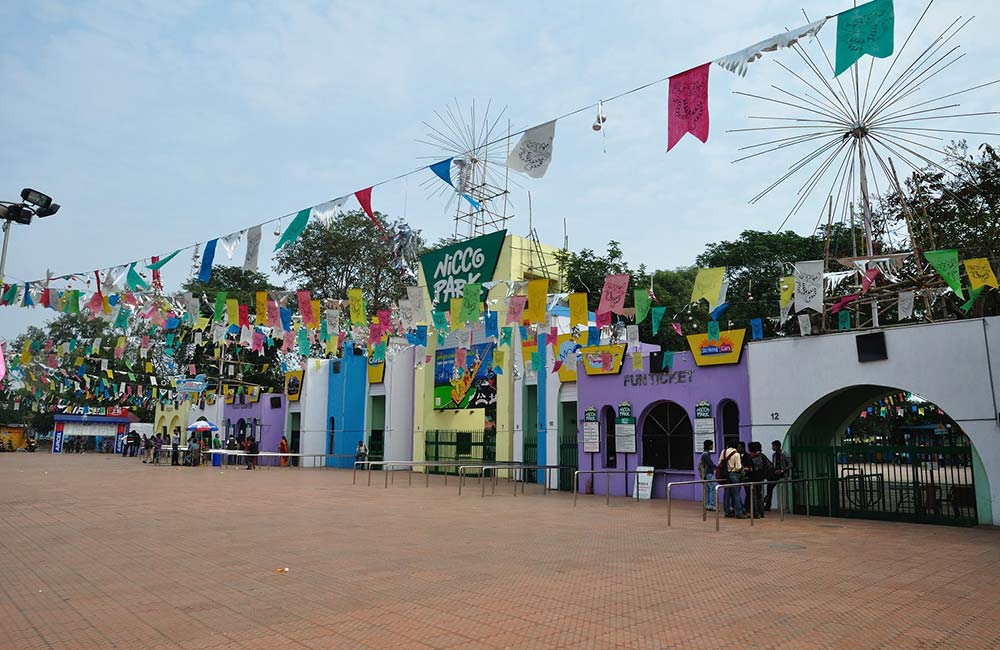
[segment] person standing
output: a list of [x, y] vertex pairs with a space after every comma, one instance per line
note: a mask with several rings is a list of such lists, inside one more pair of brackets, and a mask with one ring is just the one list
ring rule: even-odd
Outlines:
[[710, 481], [703, 484], [704, 494], [704, 505], [706, 510], [713, 511], [716, 509], [716, 488], [717, 483], [711, 478], [714, 477], [717, 465], [712, 458], [712, 452], [714, 444], [712, 440], [705, 440], [703, 444], [703, 451], [698, 465], [700, 479]]
[[174, 431], [171, 444], [171, 465], [175, 466], [179, 465], [179, 454], [180, 432], [179, 428], [175, 428]]
[[[721, 456], [717, 467], [716, 478], [722, 483], [733, 485], [740, 483], [742, 471], [742, 465], [739, 452], [736, 448], [731, 446], [724, 450]], [[739, 487], [725, 487], [724, 492], [724, 499], [723, 506], [726, 518], [748, 518], [744, 513]]]
[[144, 433], [143, 438], [143, 444], [144, 452], [143, 463], [152, 463], [153, 459], [153, 454], [154, 442], [152, 436], [147, 437]]
[[764, 501], [764, 511], [770, 511], [774, 489], [778, 482], [789, 478], [791, 467], [791, 462], [789, 457], [786, 453], [782, 451], [781, 441], [775, 440], [771, 442], [772, 452], [772, 476], [768, 479], [767, 489]]
[[[218, 433], [215, 433], [211, 443], [213, 451], [222, 451], [222, 442]], [[213, 467], [220, 467], [222, 464], [222, 459], [223, 455], [220, 453], [212, 453], [212, 463]]]
[[368, 450], [362, 439], [358, 441], [358, 445], [356, 451], [356, 461], [364, 462], [367, 458]]
[[[287, 440], [285, 436], [282, 436], [279, 443], [278, 448], [278, 452], [281, 454], [288, 454], [289, 449]], [[280, 463], [282, 467], [288, 467], [288, 456], [282, 456]]]
[[[771, 472], [771, 463], [763, 453], [761, 442], [753, 441], [749, 443], [750, 457], [748, 479], [752, 482], [763, 482]], [[762, 518], [764, 514], [764, 503], [763, 484], [759, 483], [748, 487], [752, 489], [752, 502], [751, 515], [755, 518]]]
[[259, 451], [259, 446], [257, 440], [251, 436], [248, 441], [247, 456], [247, 470], [253, 470], [256, 463], [256, 456]]
[[[736, 444], [736, 448], [739, 453], [742, 467], [740, 482], [744, 482], [749, 472], [751, 459], [748, 451], [746, 443], [739, 440]], [[751, 486], [742, 486], [743, 495], [742, 499], [744, 512], [748, 512]]]
[[157, 433], [154, 440], [153, 460], [153, 464], [160, 464], [162, 450], [163, 444], [163, 438], [161, 434]]
[[[226, 443], [226, 447], [227, 451], [231, 452], [238, 451], [237, 441], [235, 437], [230, 435]], [[227, 454], [227, 465], [236, 465], [236, 455], [231, 453]]]

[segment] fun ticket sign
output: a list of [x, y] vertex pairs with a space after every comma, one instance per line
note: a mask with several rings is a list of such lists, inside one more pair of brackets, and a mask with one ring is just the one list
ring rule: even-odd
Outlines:
[[465, 284], [480, 283], [492, 281], [506, 233], [505, 229], [497, 232], [443, 247], [421, 255], [421, 263], [430, 298], [437, 309], [448, 309], [452, 298], [462, 298]]

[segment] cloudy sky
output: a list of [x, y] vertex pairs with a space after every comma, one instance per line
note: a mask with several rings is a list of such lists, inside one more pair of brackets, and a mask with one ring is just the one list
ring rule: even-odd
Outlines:
[[[5, 280], [21, 281], [106, 267], [165, 253], [337, 197], [432, 162], [442, 151], [419, 142], [447, 106], [505, 108], [501, 125], [521, 129], [727, 54], [791, 27], [816, 19], [851, 7], [845, 0], [731, 2], [671, 3], [301, 2], [99, 1], [16, 0], [0, 4], [0, 75], [6, 91], [0, 107], [0, 199], [14, 199], [26, 185], [48, 192], [64, 207], [57, 216], [13, 229]], [[592, 132], [593, 110], [558, 122], [553, 161], [545, 178], [512, 181], [510, 232], [527, 235], [529, 190], [534, 224], [542, 241], [561, 246], [565, 219], [571, 249], [602, 247], [617, 239], [630, 259], [656, 269], [688, 265], [707, 243], [736, 237], [745, 228], [776, 230], [794, 201], [800, 182], [786, 185], [755, 206], [747, 202], [806, 151], [788, 150], [733, 165], [740, 149], [762, 138], [726, 131], [760, 125], [751, 115], [790, 115], [733, 92], [777, 95], [771, 84], [795, 90], [797, 81], [774, 61], [808, 75], [798, 56], [785, 50], [752, 65], [745, 80], [714, 66], [710, 78], [711, 137], [706, 145], [689, 136], [666, 155], [666, 83], [606, 104], [605, 136]], [[955, 18], [979, 14], [955, 40], [968, 55], [913, 96], [913, 103], [991, 80], [1000, 49], [993, 34], [1000, 9], [974, 0], [938, 0], [902, 58], [906, 64]], [[374, 189], [374, 209], [405, 219], [432, 241], [454, 232], [445, 198], [428, 189], [429, 170]], [[0, 308], [0, 337], [9, 337], [53, 312]], [[896, 0], [896, 44], [898, 49], [923, 9], [924, 3]], [[963, 111], [994, 110], [1000, 84], [956, 99]], [[823, 200], [818, 197], [787, 223], [794, 230], [808, 234], [815, 225]], [[164, 268], [166, 289], [176, 289], [191, 269], [190, 251]], [[966, 121], [966, 128], [999, 131], [995, 118]], [[820, 37], [832, 57], [836, 23], [830, 21]], [[261, 250], [274, 248], [269, 227]]]

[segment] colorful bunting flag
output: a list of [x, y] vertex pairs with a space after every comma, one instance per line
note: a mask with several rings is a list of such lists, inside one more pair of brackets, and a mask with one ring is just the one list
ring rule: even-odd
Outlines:
[[969, 279], [970, 289], [976, 289], [983, 286], [989, 286], [995, 288], [999, 288], [997, 279], [991, 267], [989, 260], [984, 258], [965, 259], [964, 264]]
[[642, 288], [634, 290], [635, 322], [638, 324], [643, 322], [649, 314], [652, 300], [648, 289]]
[[358, 191], [354, 194], [365, 213], [374, 224], [384, 233], [387, 231], [385, 229], [375, 216], [371, 207], [371, 199], [373, 187], [369, 187]]
[[282, 234], [275, 246], [273, 251], [277, 251], [284, 246], [293, 243], [301, 236], [308, 224], [308, 221], [311, 214], [311, 209], [305, 209], [298, 212], [292, 221]]
[[751, 330], [752, 340], [763, 340], [763, 324], [761, 318], [755, 318], [750, 321], [751, 326]]
[[217, 239], [212, 239], [206, 243], [202, 259], [200, 270], [197, 281], [203, 284], [208, 284], [210, 280], [217, 242]]
[[573, 293], [568, 296], [570, 327], [586, 326], [588, 323], [587, 293]]
[[838, 331], [849, 331], [851, 327], [851, 313], [847, 310], [843, 310], [838, 313]]
[[524, 312], [527, 301], [527, 296], [515, 296], [510, 297], [508, 301], [508, 308], [505, 322], [505, 326], [510, 324], [519, 325], [524, 321]]
[[961, 284], [958, 255], [957, 249], [941, 249], [943, 250], [925, 251], [924, 255], [925, 258], [942, 277], [959, 298], [965, 298]]
[[553, 145], [556, 122], [554, 120], [526, 130], [508, 157], [505, 164], [511, 170], [526, 174], [533, 178], [540, 178], [544, 176], [551, 161], [553, 152]]
[[659, 306], [651, 308], [652, 318], [652, 333], [655, 337], [658, 331], [666, 311], [666, 307]]
[[617, 274], [606, 276], [599, 305], [597, 311], [599, 315], [602, 314], [608, 315], [608, 320], [610, 325], [610, 313], [615, 313], [621, 315], [630, 280], [630, 274]]
[[974, 304], [976, 300], [983, 291], [985, 289], [985, 285], [979, 287], [975, 289], [970, 290], [969, 294], [969, 298], [961, 307], [962, 311], [966, 313], [970, 311]]
[[350, 316], [352, 325], [357, 326], [364, 326], [366, 323], [366, 312], [364, 302], [362, 289], [358, 288], [348, 289], [348, 297], [350, 304]]
[[894, 47], [894, 10], [892, 0], [874, 0], [843, 12], [837, 15], [837, 28], [835, 76], [839, 75], [848, 69], [862, 56], [866, 54], [879, 58], [885, 58], [892, 55]]
[[707, 63], [673, 76], [669, 78], [668, 119], [668, 142], [667, 151], [669, 152], [686, 133], [690, 133], [703, 142], [707, 141], [709, 134], [708, 80], [711, 63]]
[[534, 279], [527, 282], [527, 305], [523, 315], [523, 320], [532, 324], [542, 324], [546, 321], [547, 300], [547, 296], [549, 281], [546, 279]]
[[692, 291], [690, 302], [693, 304], [699, 302], [702, 298], [709, 302], [710, 308], [714, 309], [717, 303], [721, 290], [726, 271], [726, 267], [716, 267], [714, 268], [700, 268], [697, 273]]

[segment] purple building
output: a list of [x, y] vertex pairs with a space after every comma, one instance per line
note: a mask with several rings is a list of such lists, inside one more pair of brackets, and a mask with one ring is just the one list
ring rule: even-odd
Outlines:
[[230, 436], [253, 435], [258, 441], [260, 451], [276, 451], [281, 437], [285, 434], [285, 395], [278, 393], [264, 393], [254, 402], [245, 394], [235, 396], [233, 404], [225, 404], [220, 425], [220, 436], [224, 441]]
[[[652, 498], [665, 498], [666, 482], [698, 479], [697, 464], [706, 438], [714, 440], [714, 459], [726, 440], [750, 441], [749, 383], [745, 358], [734, 364], [697, 366], [690, 353], [677, 353], [668, 372], [650, 372], [651, 365], [663, 365], [658, 355], [643, 354], [643, 369], [634, 370], [630, 356], [624, 360], [620, 374], [586, 375], [581, 365], [577, 383], [579, 470], [634, 469], [638, 466], [651, 466], [666, 473], [656, 473], [653, 478]], [[580, 493], [607, 494], [608, 486], [614, 496], [632, 495], [635, 475], [611, 474], [580, 474]], [[701, 485], [675, 487], [671, 493], [672, 498], [701, 499]]]

